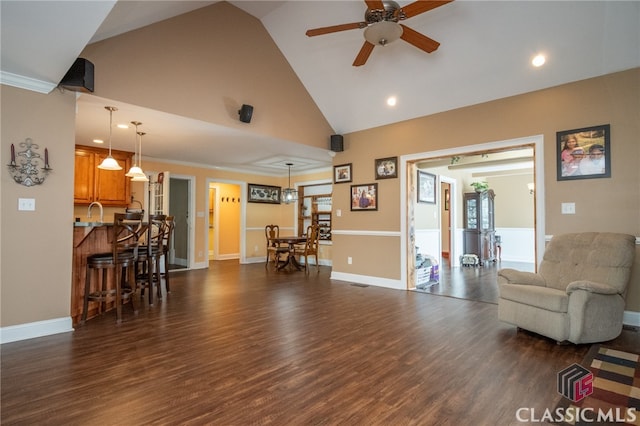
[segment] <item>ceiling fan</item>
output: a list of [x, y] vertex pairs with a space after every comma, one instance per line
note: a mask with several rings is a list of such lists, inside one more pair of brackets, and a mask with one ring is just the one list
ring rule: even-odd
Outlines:
[[398, 22], [449, 3], [454, 0], [435, 1], [418, 0], [401, 8], [395, 1], [385, 0], [365, 0], [367, 7], [364, 21], [307, 30], [306, 35], [310, 37], [348, 30], [365, 28], [364, 35], [365, 41], [352, 66], [360, 66], [364, 65], [376, 45], [384, 46], [399, 38], [430, 54], [439, 47], [440, 43]]

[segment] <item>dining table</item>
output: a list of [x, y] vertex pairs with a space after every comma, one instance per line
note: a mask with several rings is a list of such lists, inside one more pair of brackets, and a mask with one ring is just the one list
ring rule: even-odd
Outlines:
[[302, 267], [295, 257], [295, 244], [301, 244], [306, 243], [307, 239], [305, 236], [279, 236], [281, 237], [271, 238], [272, 243], [279, 245], [284, 244], [288, 244], [289, 249], [286, 261], [280, 262], [278, 263], [277, 270], [282, 270], [288, 266], [293, 267], [298, 270], [302, 270]]

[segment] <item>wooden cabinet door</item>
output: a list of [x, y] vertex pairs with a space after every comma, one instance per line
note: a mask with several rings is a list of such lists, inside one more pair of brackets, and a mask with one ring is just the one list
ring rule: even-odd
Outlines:
[[96, 154], [95, 183], [95, 201], [98, 201], [105, 206], [127, 206], [130, 201], [130, 179], [125, 175], [131, 166], [131, 154], [112, 151], [112, 156], [121, 166], [122, 170], [115, 171], [98, 169], [97, 165], [101, 163], [103, 159], [108, 156], [108, 152], [100, 153]]
[[94, 153], [86, 150], [76, 149], [75, 153], [74, 184], [74, 204], [88, 204], [94, 201], [94, 187], [95, 183], [94, 179], [96, 166]]

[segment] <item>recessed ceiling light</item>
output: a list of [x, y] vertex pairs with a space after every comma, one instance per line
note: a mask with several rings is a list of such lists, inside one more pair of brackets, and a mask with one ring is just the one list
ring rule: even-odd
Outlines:
[[104, 142], [103, 140], [99, 139], [94, 139], [93, 142], [97, 144], [103, 144]]
[[545, 63], [546, 59], [544, 55], [542, 54], [538, 54], [532, 59], [532, 63], [535, 67], [539, 67], [543, 65]]
[[121, 129], [127, 129], [130, 127], [126, 124], [118, 124], [117, 127]]
[[392, 96], [390, 96], [387, 100], [386, 102], [388, 106], [392, 106], [392, 107], [396, 105], [397, 101], [396, 97]]

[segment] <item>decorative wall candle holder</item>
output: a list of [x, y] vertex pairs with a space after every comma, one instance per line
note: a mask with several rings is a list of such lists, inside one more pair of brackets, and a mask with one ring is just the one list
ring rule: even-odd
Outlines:
[[48, 175], [52, 170], [49, 165], [48, 150], [46, 147], [44, 150], [44, 160], [40, 154], [36, 152], [39, 148], [39, 145], [34, 143], [30, 137], [23, 142], [18, 143], [20, 147], [25, 149], [16, 153], [14, 144], [11, 144], [11, 153], [10, 162], [7, 166], [10, 174], [15, 182], [29, 187], [42, 184]]

